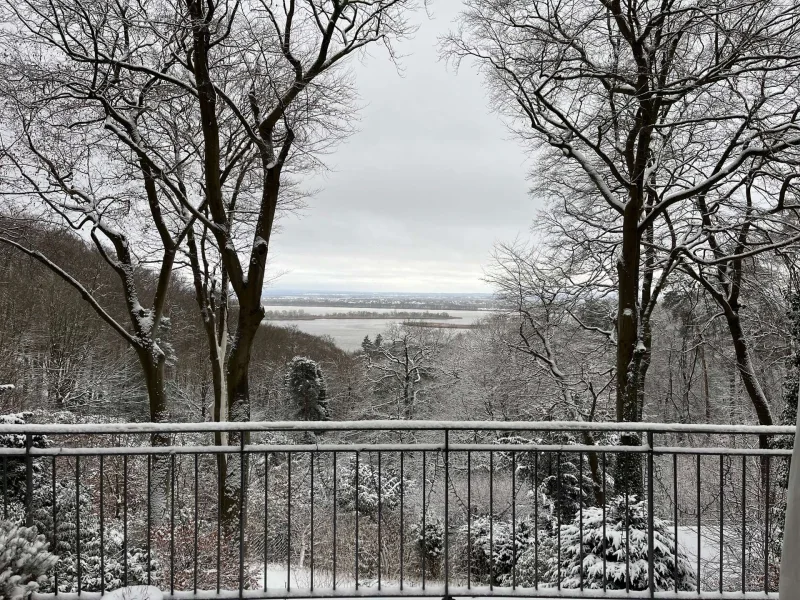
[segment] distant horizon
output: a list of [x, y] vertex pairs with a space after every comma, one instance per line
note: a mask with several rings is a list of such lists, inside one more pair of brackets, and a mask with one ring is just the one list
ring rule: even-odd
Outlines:
[[469, 292], [419, 291], [361, 290], [351, 290], [339, 289], [333, 290], [305, 288], [270, 288], [262, 290], [262, 297], [292, 295], [349, 296], [353, 297], [358, 296], [409, 296], [413, 297], [426, 296], [449, 297], [459, 296], [464, 297], [493, 297], [492, 292], [479, 292], [481, 291]]

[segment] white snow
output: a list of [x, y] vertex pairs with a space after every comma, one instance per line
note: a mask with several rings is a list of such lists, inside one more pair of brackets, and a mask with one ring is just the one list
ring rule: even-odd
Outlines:
[[[718, 587], [720, 568], [720, 546], [719, 529], [716, 525], [700, 526], [700, 567], [699, 580], [706, 589], [712, 589]], [[741, 576], [741, 557], [739, 547], [741, 532], [728, 528], [724, 528], [723, 533], [725, 538], [722, 550], [723, 574], [724, 578], [734, 580], [737, 584]], [[696, 526], [678, 526], [678, 541], [679, 547], [686, 555], [692, 567], [696, 570], [698, 562], [698, 538]]]
[[[319, 593], [331, 592], [331, 579], [328, 573], [314, 570], [314, 592], [310, 592], [310, 569], [292, 565], [290, 579], [290, 590], [286, 591], [287, 573], [286, 565], [268, 564], [267, 569], [267, 597], [272, 598], [307, 598]], [[531, 588], [518, 587], [514, 590], [496, 587], [491, 592], [488, 586], [474, 586], [470, 589], [460, 586], [451, 586], [450, 595], [456, 598], [490, 597], [496, 600], [509, 600], [535, 596], [541, 600], [567, 598], [578, 599], [587, 595], [588, 590], [583, 592], [577, 589], [557, 589], [541, 586], [538, 591]], [[376, 581], [362, 581], [356, 591], [351, 577], [344, 576], [337, 579], [337, 590], [331, 594], [368, 600], [404, 600], [410, 594], [419, 593], [420, 582], [406, 581], [402, 592], [397, 581], [383, 581], [379, 592]], [[699, 592], [688, 592], [657, 591], [655, 597], [664, 600], [670, 599], [681, 600], [736, 600], [744, 598], [758, 600], [778, 600], [778, 593], [750, 592], [744, 593], [705, 591]], [[154, 586], [136, 586], [115, 590], [102, 596], [102, 600], [164, 600], [165, 594]], [[176, 591], [171, 598], [187, 599], [239, 598], [238, 590], [223, 590], [218, 594], [212, 590], [194, 592]], [[604, 593], [592, 589], [592, 597], [615, 598], [628, 598], [632, 595], [622, 590], [610, 590]], [[263, 598], [263, 565], [258, 589], [244, 591], [243, 598]], [[437, 595], [445, 593], [441, 581], [429, 581], [426, 586], [427, 593]], [[60, 598], [77, 599], [77, 594], [34, 594], [34, 599], [46, 598], [51, 599]], [[679, 537], [694, 535], [696, 548], [696, 532], [687, 527], [679, 529]], [[99, 598], [99, 594], [90, 594], [84, 596]], [[687, 539], [687, 549], [692, 546]]]
[[[387, 597], [387, 592], [398, 592], [397, 599], [403, 598], [404, 592], [400, 590], [399, 581], [382, 579], [380, 593], [378, 595], [378, 583], [376, 578], [360, 579], [358, 590], [356, 591], [352, 573], [337, 573], [336, 584], [336, 591], [345, 596], [355, 596], [369, 598], [371, 593], [383, 599]], [[287, 595], [286, 588], [288, 571], [285, 564], [267, 564], [267, 584], [268, 594], [277, 596]], [[296, 565], [292, 565], [291, 570], [289, 595], [296, 595], [311, 589], [311, 573], [309, 568]], [[321, 569], [314, 569], [314, 591], [332, 591], [332, 573]], [[426, 583], [426, 590], [444, 590], [443, 581], [428, 579]], [[420, 589], [421, 582], [405, 579], [403, 589]], [[259, 571], [259, 589], [263, 589], [263, 565]]]
[[153, 586], [143, 586], [132, 586], [118, 589], [103, 595], [102, 600], [163, 600], [163, 594], [159, 589]]

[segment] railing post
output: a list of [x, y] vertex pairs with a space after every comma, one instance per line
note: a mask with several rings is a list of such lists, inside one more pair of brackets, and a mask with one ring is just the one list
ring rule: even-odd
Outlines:
[[[246, 479], [245, 442], [245, 432], [240, 430], [239, 435], [240, 446], [239, 451], [240, 473], [239, 514], [239, 571], [238, 576], [239, 582], [239, 599], [243, 598], [244, 582], [244, 545], [246, 506], [245, 496], [246, 492]], [[287, 574], [287, 579], [291, 575]]]
[[450, 532], [449, 527], [449, 486], [450, 482], [449, 477], [449, 429], [445, 429], [444, 434], [444, 453], [445, 475], [444, 513], [444, 529], [445, 533], [444, 538], [444, 557], [445, 561], [444, 586], [444, 600], [450, 600], [449, 587], [450, 580], [449, 571], [449, 536]]
[[30, 452], [32, 447], [32, 433], [25, 433], [25, 458], [26, 472], [25, 515], [26, 526], [30, 528], [33, 524], [32, 504], [33, 498], [33, 483], [32, 479], [33, 475], [33, 469], [32, 456]]
[[[647, 441], [648, 447], [647, 464], [648, 498], [647, 496], [648, 510], [648, 574], [650, 597], [655, 597], [655, 572], [654, 549], [654, 455], [653, 447], [654, 449], [653, 431], [647, 431]], [[677, 561], [677, 549], [675, 559]]]

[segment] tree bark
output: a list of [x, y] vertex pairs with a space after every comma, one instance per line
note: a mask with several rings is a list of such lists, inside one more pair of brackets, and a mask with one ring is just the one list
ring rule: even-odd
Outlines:
[[[638, 418], [638, 363], [641, 358], [641, 350], [639, 342], [638, 304], [639, 286], [639, 266], [641, 253], [637, 203], [632, 198], [626, 206], [623, 223], [623, 236], [621, 253], [617, 262], [618, 286], [617, 341], [616, 372], [617, 381], [616, 400], [616, 416], [618, 422], [636, 422]], [[631, 494], [641, 495], [643, 488], [640, 456], [632, 453], [622, 453], [617, 457], [616, 474], [616, 492], [626, 490]], [[620, 438], [621, 445], [639, 445], [640, 441], [637, 435], [625, 433]]]
[[705, 413], [705, 422], [710, 424], [712, 420], [711, 415], [710, 384], [709, 373], [705, 352], [705, 341], [701, 338], [697, 351], [699, 355], [701, 363], [701, 367], [703, 372], [703, 390]]
[[[210, 346], [210, 360], [214, 395], [213, 416], [213, 422], [225, 422], [229, 420], [227, 385], [225, 375], [225, 356], [224, 348], [220, 348], [216, 343]], [[218, 453], [217, 460], [218, 491], [224, 489], [224, 483], [228, 467], [228, 454]], [[215, 432], [215, 446], [228, 446], [229, 438], [228, 432]], [[223, 502], [223, 495], [219, 494], [218, 502]], [[216, 340], [216, 336], [210, 336]]]
[[[247, 310], [240, 304], [237, 330], [234, 336], [228, 361], [227, 384], [228, 394], [229, 422], [246, 422], [250, 420], [249, 371], [251, 352], [254, 339], [264, 315], [264, 310], [260, 302], [260, 293], [257, 306]], [[242, 482], [246, 490], [248, 483], [248, 460], [246, 455], [241, 455], [242, 460], [228, 460], [222, 492], [222, 517], [228, 528], [232, 526], [239, 511], [239, 497], [242, 492]], [[229, 443], [233, 445], [248, 444], [250, 440], [250, 432], [230, 432]], [[241, 514], [240, 518], [246, 520], [246, 514]]]
[[[743, 330], [738, 312], [733, 310], [725, 310], [725, 316], [732, 338], [737, 364], [737, 368], [742, 382], [755, 410], [760, 425], [773, 425], [774, 423], [768, 400], [755, 372], [749, 347]], [[761, 458], [761, 475], [762, 483], [766, 484], [769, 477], [770, 463], [765, 455]], [[770, 446], [769, 436], [761, 434], [759, 438], [759, 447], [767, 450]]]
[[[150, 414], [150, 421], [154, 423], [169, 422], [165, 384], [165, 354], [155, 346], [135, 348], [141, 365], [144, 376], [149, 398]], [[155, 520], [159, 522], [166, 517], [168, 507], [167, 500], [169, 485], [169, 463], [167, 456], [155, 454], [152, 459], [151, 468], [151, 479], [150, 510]], [[170, 442], [170, 434], [162, 433], [152, 433], [151, 438], [151, 446], [168, 446]]]

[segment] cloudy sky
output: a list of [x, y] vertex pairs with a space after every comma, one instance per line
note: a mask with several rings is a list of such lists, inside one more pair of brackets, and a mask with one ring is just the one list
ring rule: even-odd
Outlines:
[[276, 290], [379, 291], [418, 292], [472, 292], [489, 291], [481, 279], [493, 243], [527, 234], [537, 206], [527, 193], [526, 174], [529, 166], [525, 154], [491, 110], [479, 76], [467, 64], [456, 74], [437, 58], [436, 37], [449, 30], [461, 4], [459, 0], [435, 0], [429, 9], [430, 19], [422, 12], [416, 17], [421, 27], [414, 38], [399, 46], [403, 71], [400, 75], [382, 51], [376, 49], [353, 69], [363, 106], [358, 132], [326, 159], [330, 171], [315, 178], [308, 187], [318, 190], [302, 216], [282, 219], [281, 230], [271, 246], [273, 272], [284, 273], [270, 286]]

